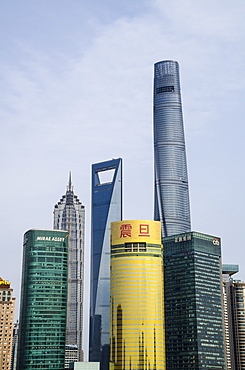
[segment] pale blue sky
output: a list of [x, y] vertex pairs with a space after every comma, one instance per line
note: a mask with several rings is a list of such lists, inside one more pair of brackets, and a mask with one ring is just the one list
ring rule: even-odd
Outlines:
[[238, 263], [241, 271], [238, 278], [245, 280], [245, 271], [243, 238], [245, 205], [243, 164], [245, 152], [244, 138], [245, 56], [245, 4], [243, 0], [231, 1], [224, 0], [122, 1], [28, 0], [0, 0], [0, 79], [1, 175], [1, 253], [0, 276], [11, 281], [19, 302], [23, 233], [30, 228], [52, 228], [52, 216], [53, 206], [65, 192], [70, 169], [72, 174], [75, 191], [86, 207], [86, 247], [88, 252], [90, 237], [90, 164], [119, 156], [123, 158], [124, 180], [124, 219], [153, 219], [153, 156], [152, 133], [152, 82], [154, 61], [173, 59], [180, 63], [182, 94], [188, 162], [192, 221], [193, 230], [222, 237], [223, 263]]

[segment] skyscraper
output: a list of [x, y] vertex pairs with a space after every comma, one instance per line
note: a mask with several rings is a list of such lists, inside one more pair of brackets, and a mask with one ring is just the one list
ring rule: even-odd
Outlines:
[[159, 62], [154, 65], [154, 164], [155, 177], [154, 214], [154, 219], [162, 222], [162, 226], [163, 236], [168, 236], [190, 231], [191, 230], [189, 197], [184, 131], [179, 76], [179, 66], [176, 61], [168, 60]]
[[164, 307], [163, 270], [163, 253], [161, 237], [161, 223], [156, 221], [146, 221], [138, 220], [136, 221], [129, 221], [113, 222], [111, 225], [111, 304], [110, 357], [111, 369], [120, 370], [142, 369], [165, 370], [166, 366], [165, 359]]
[[60, 370], [64, 368], [65, 350], [66, 318], [67, 292], [68, 258], [68, 234], [66, 231], [44, 230], [37, 230], [31, 229], [24, 234], [23, 253], [22, 279], [21, 286], [20, 321], [17, 370], [44, 369]]
[[0, 278], [0, 308], [1, 312], [0, 327], [0, 368], [3, 370], [10, 370], [11, 368], [12, 339], [13, 337], [14, 313], [15, 303], [15, 299], [13, 296], [13, 288], [12, 290], [9, 282]]
[[90, 324], [90, 361], [100, 362], [101, 366], [101, 370], [107, 370], [109, 366], [109, 346], [110, 340], [109, 336], [110, 324], [110, 223], [114, 221], [118, 221], [122, 220], [122, 159], [120, 158], [92, 165], [92, 202], [91, 261], [91, 292], [90, 313], [91, 317]]
[[69, 234], [68, 249], [68, 288], [67, 311], [66, 340], [66, 361], [65, 366], [67, 369], [71, 360], [76, 361], [83, 361], [82, 344], [83, 305], [83, 293], [84, 271], [84, 234], [85, 212], [85, 208], [80, 201], [78, 197], [74, 193], [70, 174], [66, 193], [54, 207], [54, 229], [61, 230], [67, 230]]
[[17, 322], [14, 324], [13, 331], [12, 349], [11, 362], [11, 370], [16, 370], [17, 366], [17, 355], [18, 347], [19, 329], [19, 322]]
[[223, 276], [224, 298], [225, 305], [224, 306], [224, 310], [225, 322], [227, 330], [226, 340], [227, 350], [227, 370], [245, 370], [245, 283], [239, 280], [236, 280], [231, 277], [234, 273], [238, 272], [239, 269], [237, 265], [223, 265]]
[[165, 293], [164, 297], [165, 311], [166, 355], [167, 370], [226, 370], [225, 363], [224, 330], [223, 323], [222, 300], [221, 265], [221, 243], [220, 238], [195, 232], [187, 233], [163, 238], [164, 258]]

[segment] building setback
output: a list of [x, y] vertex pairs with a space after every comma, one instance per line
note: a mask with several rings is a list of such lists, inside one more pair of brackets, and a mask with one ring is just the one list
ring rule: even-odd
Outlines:
[[167, 365], [167, 370], [226, 370], [225, 361], [224, 334], [222, 304], [221, 259], [221, 243], [220, 238], [195, 232], [190, 233], [182, 234], [163, 238], [164, 258], [165, 292], [164, 298], [165, 306], [166, 355]]
[[13, 288], [12, 290], [9, 282], [0, 278], [0, 308], [1, 312], [0, 325], [0, 370], [10, 370], [11, 368], [12, 339], [13, 333], [14, 317], [15, 299], [13, 296]]
[[188, 181], [185, 144], [182, 109], [179, 74], [179, 66], [176, 61], [166, 60], [154, 64], [154, 105], [153, 109], [154, 129], [154, 165], [155, 179], [154, 210], [154, 219], [162, 222], [162, 228], [163, 236], [169, 236], [190, 231], [191, 230], [189, 198]]
[[[91, 316], [90, 325], [90, 349], [89, 360], [93, 362], [100, 362], [100, 366], [101, 370], [108, 370], [109, 366], [109, 346], [110, 340], [109, 336], [110, 324], [110, 223], [114, 221], [120, 221], [122, 218], [122, 159], [118, 158], [92, 165], [92, 207], [91, 242], [91, 285], [90, 312]], [[110, 178], [103, 178], [109, 174]]]
[[67, 230], [69, 234], [68, 249], [68, 285], [67, 308], [66, 341], [66, 355], [65, 368], [68, 368], [71, 361], [83, 361], [82, 342], [83, 310], [83, 295], [84, 273], [84, 235], [85, 213], [85, 208], [80, 201], [77, 195], [74, 194], [71, 178], [71, 173], [70, 175], [66, 193], [54, 207], [54, 229], [61, 230]]
[[21, 291], [20, 314], [19, 341], [18, 349], [17, 370], [42, 369], [47, 369], [60, 370], [64, 369], [65, 349], [66, 319], [67, 289], [68, 261], [68, 233], [65, 231], [43, 230], [37, 230], [31, 229], [24, 234], [23, 251], [23, 258]]
[[164, 331], [163, 262], [161, 238], [161, 222], [149, 221], [137, 220], [139, 221], [130, 221], [112, 222], [111, 227], [111, 314], [110, 337], [110, 368], [116, 370], [129, 370], [133, 369], [162, 370], [166, 369], [165, 356], [165, 335]]

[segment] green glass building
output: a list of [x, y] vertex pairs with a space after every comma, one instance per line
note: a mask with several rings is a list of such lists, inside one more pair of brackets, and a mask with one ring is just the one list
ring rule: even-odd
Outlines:
[[67, 283], [68, 263], [68, 233], [65, 231], [49, 230], [28, 230], [24, 235], [22, 276], [21, 291], [20, 324], [17, 370], [43, 369], [64, 370], [64, 365], [65, 352], [66, 320]]
[[163, 238], [164, 254], [165, 288], [165, 323], [166, 345], [166, 370], [225, 370], [225, 362], [224, 333], [222, 307], [221, 258], [221, 243], [220, 238], [195, 232], [190, 232], [185, 234], [181, 234]]

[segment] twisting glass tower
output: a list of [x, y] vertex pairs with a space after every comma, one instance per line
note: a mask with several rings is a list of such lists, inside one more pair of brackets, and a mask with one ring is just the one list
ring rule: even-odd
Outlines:
[[91, 312], [90, 333], [90, 361], [100, 362], [100, 366], [101, 370], [107, 370], [109, 367], [109, 347], [110, 339], [109, 335], [110, 329], [110, 223], [114, 221], [122, 221], [122, 159], [118, 158], [104, 162], [93, 164], [92, 169], [92, 209], [91, 242], [91, 297], [90, 308]]
[[162, 221], [163, 237], [190, 231], [191, 225], [190, 218], [189, 194], [184, 133], [179, 75], [179, 64], [175, 61], [168, 60], [159, 62], [154, 65], [154, 157], [155, 179], [155, 200], [154, 219], [158, 221]]
[[83, 303], [84, 259], [84, 232], [85, 208], [80, 201], [78, 197], [74, 193], [70, 174], [66, 193], [54, 207], [54, 229], [61, 230], [67, 230], [69, 233], [68, 268], [68, 286], [67, 309], [66, 345], [66, 361], [65, 366], [68, 367], [70, 361], [83, 361], [82, 342]]

